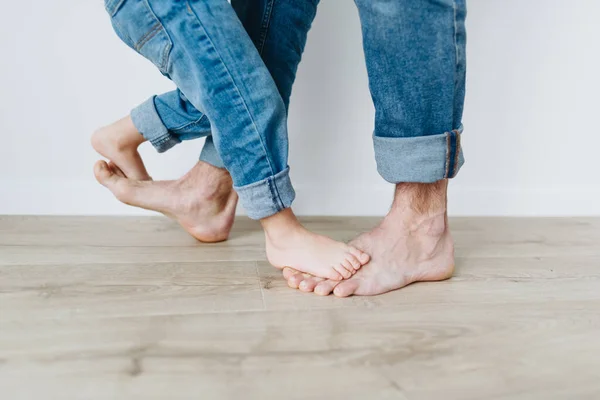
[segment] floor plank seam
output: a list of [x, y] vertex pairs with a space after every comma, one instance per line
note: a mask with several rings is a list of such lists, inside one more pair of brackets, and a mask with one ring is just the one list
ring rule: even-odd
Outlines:
[[266, 304], [265, 297], [263, 289], [262, 281], [259, 270], [259, 265], [258, 261], [254, 261], [259, 288], [261, 295], [262, 302], [263, 306], [263, 310], [267, 311], [266, 310]]

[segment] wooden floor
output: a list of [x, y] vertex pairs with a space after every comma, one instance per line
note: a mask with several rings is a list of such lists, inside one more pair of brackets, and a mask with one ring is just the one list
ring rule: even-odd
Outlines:
[[[289, 289], [278, 272], [266, 264], [262, 235], [256, 223], [243, 219], [237, 222], [230, 242], [212, 245], [198, 244], [165, 218], [148, 218], [0, 217], [0, 399], [27, 399], [445, 399], [600, 399], [600, 219], [451, 219], [457, 250], [456, 277], [443, 283], [418, 284], [379, 297], [321, 298]], [[345, 241], [376, 223], [374, 219], [308, 218], [304, 220], [311, 229]]]

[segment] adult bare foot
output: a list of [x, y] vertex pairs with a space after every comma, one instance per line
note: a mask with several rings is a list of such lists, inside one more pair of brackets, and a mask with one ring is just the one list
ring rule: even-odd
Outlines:
[[139, 145], [145, 141], [145, 138], [138, 132], [129, 116], [128, 116], [106, 127], [101, 128], [92, 135], [91, 141], [92, 145], [96, 151], [114, 163], [125, 175], [128, 178], [136, 180], [151, 180], [140, 155], [138, 151]]
[[227, 239], [233, 223], [238, 198], [232, 187], [232, 179], [227, 171], [200, 161], [194, 168], [183, 177], [175, 181], [139, 181], [125, 178], [116, 167], [103, 161], [98, 161], [94, 168], [96, 179], [113, 193], [117, 199], [129, 205], [160, 212], [175, 220], [189, 233], [198, 240], [204, 242], [219, 242]]
[[328, 295], [333, 292], [336, 296], [345, 297], [352, 295], [375, 295], [398, 289], [417, 281], [438, 281], [451, 278], [454, 268], [454, 248], [447, 221], [446, 203], [447, 181], [443, 180], [432, 184], [401, 184], [397, 186], [394, 204], [391, 210], [378, 227], [356, 238], [351, 244], [370, 254], [372, 258], [370, 263], [364, 266], [356, 275], [345, 281], [326, 280], [308, 276], [289, 269], [284, 271], [284, 276], [288, 281], [289, 286], [308, 292], [313, 291], [319, 295]]
[[355, 247], [311, 232], [302, 226], [289, 208], [277, 214], [261, 220], [266, 235], [266, 252], [269, 263], [278, 268], [290, 267], [296, 270], [309, 273], [316, 276], [337, 280], [350, 278], [359, 269], [370, 260], [369, 255]]

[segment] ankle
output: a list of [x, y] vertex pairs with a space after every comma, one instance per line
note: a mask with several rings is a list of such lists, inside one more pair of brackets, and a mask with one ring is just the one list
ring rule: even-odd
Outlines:
[[121, 131], [116, 137], [114, 144], [119, 151], [127, 153], [137, 153], [139, 146], [147, 140], [136, 130]]
[[274, 241], [287, 240], [301, 229], [304, 229], [299, 221], [291, 209], [292, 208], [287, 208], [270, 217], [265, 218], [260, 221], [266, 236], [269, 241]]
[[396, 185], [395, 196], [392, 209], [408, 210], [418, 215], [437, 214], [446, 210], [447, 190], [448, 181], [445, 179], [432, 183], [400, 183]]
[[208, 189], [204, 187], [194, 187], [188, 184], [177, 181], [172, 183], [170, 191], [173, 195], [170, 212], [185, 215], [192, 215], [203, 218], [214, 218], [223, 214], [230, 210], [230, 204], [233, 200], [231, 197], [231, 191], [225, 192], [219, 192]]
[[136, 128], [130, 116], [128, 116], [119, 120], [108, 126], [101, 128], [95, 132], [92, 138], [93, 142], [102, 142], [106, 140], [110, 141], [112, 146], [116, 147], [117, 150], [125, 152], [127, 151], [136, 152], [138, 147], [146, 140], [142, 134]]
[[408, 233], [415, 234], [421, 233], [430, 236], [442, 236], [447, 230], [447, 180], [443, 180], [433, 183], [401, 183], [397, 185], [393, 205], [384, 221], [387, 224], [391, 223], [397, 226], [400, 224]]
[[203, 162], [199, 162], [192, 170], [175, 182], [175, 186], [180, 192], [189, 193], [194, 193], [194, 197], [209, 202], [214, 202], [218, 203], [227, 202], [233, 191], [233, 183], [230, 174], [224, 169], [219, 168]]

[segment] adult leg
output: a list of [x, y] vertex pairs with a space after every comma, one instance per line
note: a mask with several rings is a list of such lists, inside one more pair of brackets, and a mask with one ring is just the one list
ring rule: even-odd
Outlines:
[[465, 25], [466, 9], [465, 0], [356, 0], [360, 13], [371, 92], [376, 110], [374, 141], [378, 170], [384, 179], [396, 185], [395, 198], [390, 211], [377, 228], [359, 237], [352, 243], [371, 254], [373, 260], [352, 278], [341, 283], [316, 279], [285, 271], [291, 286], [325, 295], [333, 291], [338, 296], [379, 294], [402, 287], [417, 281], [434, 281], [450, 278], [454, 267], [454, 249], [448, 226], [446, 207], [447, 180], [455, 176], [464, 161], [460, 145], [461, 125], [465, 88]]
[[[301, 226], [289, 208], [294, 197], [287, 164], [287, 116], [284, 104], [271, 77], [229, 4], [224, 0], [173, 2], [162, 2], [155, 0], [109, 0], [107, 7], [113, 19], [113, 24], [121, 37], [171, 78], [194, 107], [203, 110], [211, 122], [214, 144], [232, 177], [236, 190], [250, 217], [260, 219], [266, 233], [268, 258], [274, 266], [293, 265], [308, 272], [339, 279], [349, 276], [368, 260], [368, 256], [352, 247], [309, 232]], [[156, 114], [142, 116], [150, 121]]]

